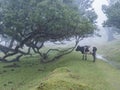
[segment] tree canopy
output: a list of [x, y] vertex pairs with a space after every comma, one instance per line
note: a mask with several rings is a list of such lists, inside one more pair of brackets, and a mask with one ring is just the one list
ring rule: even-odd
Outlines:
[[[45, 59], [45, 54], [41, 53], [40, 49], [44, 46], [44, 43], [48, 41], [53, 42], [65, 40], [74, 37], [79, 41], [78, 39], [86, 37], [92, 34], [94, 34], [93, 33], [95, 29], [95, 25], [93, 21], [96, 19], [96, 14], [92, 11], [91, 11], [93, 18], [89, 17], [88, 18], [89, 14], [85, 13], [91, 10], [87, 10], [90, 6], [91, 0], [85, 0], [86, 2], [80, 1], [84, 3], [77, 5], [76, 2], [77, 0], [76, 1], [72, 0], [1, 0], [0, 3], [0, 33], [2, 37], [8, 38], [10, 42], [7, 46], [5, 46], [1, 44], [1, 46], [0, 50], [5, 54], [2, 58], [1, 56], [1, 61], [7, 61], [6, 58], [12, 55], [19, 55], [15, 58], [16, 59], [11, 61], [19, 60], [20, 57], [24, 55], [29, 55], [31, 50], [31, 49], [36, 53], [37, 53]], [[84, 14], [82, 13], [81, 15], [81, 7], [78, 7], [85, 3], [89, 5], [86, 8], [86, 10], [84, 6]], [[24, 48], [27, 47], [27, 50], [25, 51], [24, 52]]]
[[103, 10], [106, 15], [108, 19], [104, 22], [104, 26], [111, 27], [119, 28], [114, 30], [114, 31], [118, 33], [120, 33], [120, 1], [119, 0], [117, 1], [113, 4], [111, 4], [108, 6], [103, 6]]

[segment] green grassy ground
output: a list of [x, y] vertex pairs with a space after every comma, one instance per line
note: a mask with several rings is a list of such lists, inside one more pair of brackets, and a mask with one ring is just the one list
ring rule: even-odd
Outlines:
[[102, 55], [110, 61], [114, 62], [118, 64], [120, 67], [120, 40], [115, 40], [111, 42], [109, 42], [107, 43], [102, 46], [100, 46], [99, 50]]
[[94, 63], [93, 64], [91, 56], [89, 56], [89, 60], [85, 61], [81, 60], [81, 58], [80, 53], [74, 52], [62, 58], [58, 61], [46, 64], [41, 64], [38, 56], [26, 57], [24, 58], [19, 62], [15, 65], [20, 67], [5, 67], [14, 65], [11, 63], [4, 64], [6, 63], [0, 63], [0, 90], [119, 90], [120, 86], [120, 71], [108, 64], [100, 60], [98, 60]]

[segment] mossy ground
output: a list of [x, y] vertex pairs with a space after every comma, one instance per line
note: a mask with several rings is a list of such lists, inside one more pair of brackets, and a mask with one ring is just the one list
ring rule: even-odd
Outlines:
[[53, 71], [47, 78], [43, 79], [43, 80], [40, 84], [38, 88], [37, 86], [37, 90], [49, 90], [47, 89], [52, 90], [75, 90], [73, 89], [80, 90], [90, 90], [88, 86], [82, 83], [80, 83], [80, 79], [79, 75], [75, 74], [72, 72], [71, 71], [69, 68], [65, 67], [60, 67], [62, 68], [58, 68]]

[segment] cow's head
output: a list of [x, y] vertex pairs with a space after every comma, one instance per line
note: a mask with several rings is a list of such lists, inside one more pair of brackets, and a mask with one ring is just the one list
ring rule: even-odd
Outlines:
[[84, 47], [82, 46], [77, 46], [76, 51], [84, 51]]
[[77, 46], [76, 51], [80, 51], [83, 55], [84, 53], [84, 46]]

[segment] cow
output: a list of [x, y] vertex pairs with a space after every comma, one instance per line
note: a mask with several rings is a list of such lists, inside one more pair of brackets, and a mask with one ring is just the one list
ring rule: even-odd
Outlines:
[[76, 51], [80, 51], [83, 55], [82, 59], [85, 60], [87, 60], [87, 54], [89, 54], [93, 56], [93, 62], [97, 61], [96, 60], [96, 54], [97, 48], [95, 46], [91, 48], [93, 49], [91, 50], [90, 51], [90, 46], [86, 45], [84, 46], [77, 46]]

